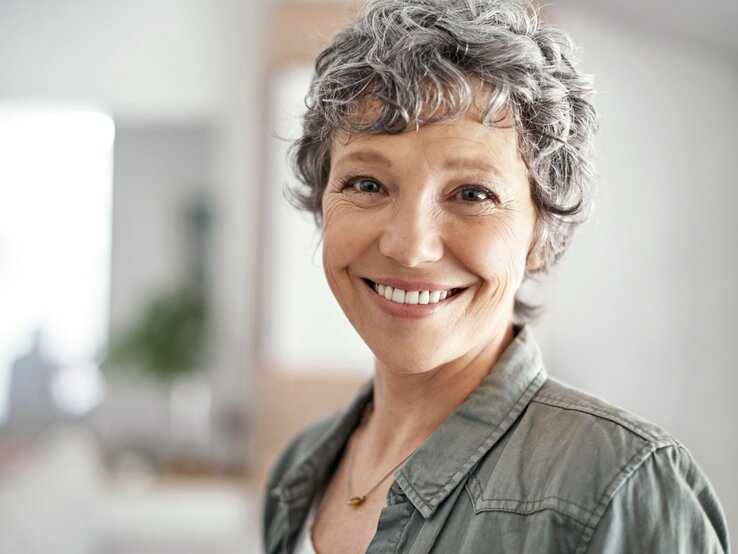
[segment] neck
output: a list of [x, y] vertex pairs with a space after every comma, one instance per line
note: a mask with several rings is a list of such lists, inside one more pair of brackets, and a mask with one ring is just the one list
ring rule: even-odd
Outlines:
[[377, 360], [375, 367], [374, 394], [374, 413], [366, 426], [365, 438], [373, 446], [366, 451], [379, 463], [386, 458], [398, 459], [414, 450], [433, 433], [487, 376], [491, 367], [514, 338], [513, 326], [511, 322], [497, 338], [478, 351], [468, 353], [458, 359], [423, 373], [403, 373], [390, 369]]

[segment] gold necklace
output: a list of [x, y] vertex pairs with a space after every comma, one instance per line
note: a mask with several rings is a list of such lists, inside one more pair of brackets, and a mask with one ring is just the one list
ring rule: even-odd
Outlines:
[[[417, 448], [404, 458], [386, 474], [370, 489], [363, 495], [359, 496], [352, 496], [351, 493], [352, 486], [351, 482], [351, 478], [353, 462], [353, 452], [348, 461], [347, 495], [349, 498], [346, 503], [355, 508], [361, 505], [365, 502], [367, 496], [371, 493], [396, 470], [415, 452]], [[373, 403], [371, 400], [365, 407], [359, 426], [363, 426], [366, 422], [373, 411]]]

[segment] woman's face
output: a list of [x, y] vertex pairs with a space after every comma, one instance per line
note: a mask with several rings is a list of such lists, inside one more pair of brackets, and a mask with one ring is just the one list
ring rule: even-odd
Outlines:
[[329, 182], [322, 198], [324, 229], [323, 263], [329, 285], [347, 317], [381, 363], [400, 373], [422, 373], [455, 361], [477, 358], [511, 327], [515, 294], [523, 279], [536, 217], [525, 166], [517, 149], [517, 135], [512, 125], [492, 129], [481, 124], [478, 114], [470, 111], [465, 118], [430, 124], [395, 135], [341, 135], [332, 146]]

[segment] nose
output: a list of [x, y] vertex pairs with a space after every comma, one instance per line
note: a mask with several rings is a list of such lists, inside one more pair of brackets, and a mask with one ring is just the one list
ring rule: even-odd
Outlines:
[[379, 249], [382, 254], [394, 260], [405, 267], [415, 267], [441, 259], [443, 255], [443, 242], [439, 222], [435, 220], [432, 208], [420, 200], [409, 200], [395, 205], [383, 227], [379, 241]]

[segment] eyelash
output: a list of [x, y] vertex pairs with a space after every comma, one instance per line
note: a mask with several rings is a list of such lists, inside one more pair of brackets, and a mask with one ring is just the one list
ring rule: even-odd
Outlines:
[[[370, 181], [383, 189], [384, 188], [379, 181], [374, 178], [364, 175], [350, 175], [343, 178], [339, 181], [339, 187], [341, 192], [353, 187], [358, 184], [364, 181]], [[494, 204], [499, 204], [499, 199], [497, 195], [486, 187], [479, 185], [468, 185], [457, 190], [454, 195], [467, 190], [472, 190], [483, 194], [487, 196], [487, 198], [479, 202], [465, 201], [463, 202], [474, 203], [484, 203], [488, 201], [492, 202]], [[365, 191], [355, 190], [353, 191], [359, 194], [374, 194], [374, 192], [367, 192]]]

